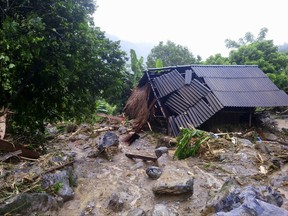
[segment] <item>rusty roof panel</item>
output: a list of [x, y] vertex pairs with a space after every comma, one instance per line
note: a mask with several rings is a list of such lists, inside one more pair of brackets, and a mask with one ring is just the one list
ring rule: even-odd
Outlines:
[[220, 101], [224, 106], [231, 107], [268, 107], [283, 106], [287, 106], [288, 104], [288, 97], [286, 93], [282, 91], [263, 91], [261, 92], [214, 92], [215, 95]]
[[205, 82], [210, 88], [213, 91], [233, 91], [239, 92], [258, 91], [273, 91], [278, 90], [278, 88], [268, 77], [252, 78], [236, 78], [232, 79], [222, 78], [212, 78], [208, 77], [210, 78], [204, 78]]
[[266, 77], [266, 75], [255, 65], [219, 65], [221, 66], [215, 65], [192, 65], [191, 67], [198, 77], [202, 77], [225, 78], [235, 78], [239, 77], [244, 78], [249, 78], [256, 77], [254, 78]]

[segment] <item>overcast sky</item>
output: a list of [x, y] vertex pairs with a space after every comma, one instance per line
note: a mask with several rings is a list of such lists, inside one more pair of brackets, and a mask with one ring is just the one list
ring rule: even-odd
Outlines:
[[268, 39], [273, 39], [276, 46], [288, 41], [288, 31], [287, 27], [288, 17], [288, 0], [182, 0], [96, 0], [98, 7], [95, 16], [95, 24], [108, 34], [116, 36], [121, 40], [125, 40], [133, 42], [138, 42], [153, 43], [156, 45], [161, 41], [171, 40], [177, 44], [188, 47], [191, 52], [195, 55], [199, 55], [204, 59], [211, 55], [218, 53], [227, 56], [229, 51], [225, 46], [224, 40], [228, 38], [230, 39], [237, 40], [250, 30], [256, 37], [263, 26], [269, 29], [267, 36]]

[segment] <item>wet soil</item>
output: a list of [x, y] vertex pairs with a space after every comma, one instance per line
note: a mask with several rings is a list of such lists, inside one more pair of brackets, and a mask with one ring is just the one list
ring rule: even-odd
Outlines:
[[[144, 209], [148, 216], [152, 214], [153, 209], [156, 204], [163, 204], [167, 206], [171, 212], [176, 212], [180, 215], [210, 215], [207, 206], [220, 191], [224, 183], [231, 181], [233, 187], [241, 188], [250, 185], [257, 186], [271, 186], [277, 189], [282, 195], [284, 199], [284, 203], [282, 207], [288, 210], [288, 179], [287, 174], [288, 167], [287, 163], [288, 151], [287, 147], [275, 142], [260, 143], [256, 144], [254, 143], [248, 144], [239, 139], [236, 143], [221, 138], [213, 141], [202, 147], [200, 155], [183, 160], [179, 160], [173, 159], [175, 149], [169, 149], [169, 155], [165, 154], [160, 157], [157, 162], [144, 161], [140, 159], [133, 160], [125, 156], [125, 153], [134, 153], [144, 155], [151, 155], [155, 156], [155, 150], [158, 140], [159, 134], [149, 133], [139, 133], [140, 137], [130, 146], [126, 143], [121, 141], [124, 135], [119, 135], [120, 139], [119, 150], [113, 156], [113, 161], [109, 161], [105, 155], [101, 155], [95, 158], [88, 158], [89, 153], [94, 150], [99, 139], [105, 132], [102, 132], [98, 137], [84, 141], [71, 141], [63, 139], [55, 148], [70, 154], [72, 152], [75, 156], [74, 169], [78, 176], [78, 185], [75, 189], [75, 198], [65, 203], [61, 209], [53, 214], [62, 216], [71, 215], [124, 215], [128, 215], [129, 211], [138, 208]], [[165, 196], [157, 197], [153, 194], [152, 189], [156, 181], [161, 181], [161, 178], [157, 180], [153, 180], [148, 177], [145, 171], [151, 165], [158, 166], [163, 169], [163, 172], [169, 172], [173, 174], [173, 170], [181, 170], [185, 172], [190, 176], [194, 178], [194, 194], [189, 198], [170, 196]], [[120, 212], [114, 212], [107, 207], [113, 192], [123, 198], [124, 202], [124, 209]], [[271, 164], [274, 158], [281, 160], [281, 168], [276, 168]], [[261, 145], [265, 144], [266, 148]]]

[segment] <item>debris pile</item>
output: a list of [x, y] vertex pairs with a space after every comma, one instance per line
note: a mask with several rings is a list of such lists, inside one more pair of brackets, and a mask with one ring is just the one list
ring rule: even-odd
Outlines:
[[124, 140], [131, 132], [132, 127], [126, 122], [120, 121], [111, 121], [111, 116], [103, 116], [104, 120], [101, 124], [89, 125], [77, 125], [67, 124], [62, 127], [50, 125], [48, 131], [50, 139], [47, 148], [48, 153], [37, 158], [27, 158], [20, 155], [2, 151], [0, 157], [7, 157], [0, 162], [0, 214], [12, 214], [45, 213], [60, 215], [165, 215], [236, 215], [247, 214], [260, 215], [260, 211], [269, 214], [273, 211], [282, 215], [288, 215], [288, 159], [287, 136], [283, 133], [272, 133], [268, 130], [261, 133], [256, 128], [241, 132], [225, 132], [212, 133], [196, 129], [182, 128], [182, 134], [176, 138], [166, 136], [153, 132], [141, 131], [137, 132], [138, 138], [129, 143]]

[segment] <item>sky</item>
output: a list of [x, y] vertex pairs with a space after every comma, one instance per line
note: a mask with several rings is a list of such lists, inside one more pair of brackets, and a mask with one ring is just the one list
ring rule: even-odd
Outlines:
[[204, 59], [215, 54], [220, 53], [224, 56], [228, 56], [229, 52], [224, 43], [225, 39], [230, 39], [237, 40], [245, 35], [247, 31], [257, 36], [261, 28], [265, 27], [269, 30], [266, 37], [268, 39], [273, 39], [275, 45], [280, 45], [288, 41], [288, 30], [287, 28], [288, 16], [287, 10], [288, 6], [288, 0], [183, 0], [95, 0], [98, 7], [94, 16], [95, 24], [103, 31], [110, 35], [116, 36], [119, 40], [123, 40], [135, 43], [150, 43], [158, 45], [160, 41], [166, 42], [168, 40], [180, 45], [187, 47], [195, 56], [199, 55]]

